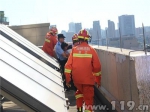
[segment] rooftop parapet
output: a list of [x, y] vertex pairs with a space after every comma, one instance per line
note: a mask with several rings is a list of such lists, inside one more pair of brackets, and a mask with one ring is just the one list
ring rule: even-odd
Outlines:
[[[150, 52], [149, 54], [148, 52], [146, 56], [144, 51], [134, 51], [123, 49], [122, 48], [122, 53], [119, 48], [115, 48], [109, 47], [107, 50], [107, 47], [102, 46], [96, 47], [98, 46], [94, 46], [98, 54], [101, 61], [102, 67], [102, 85], [100, 89], [99, 89], [102, 94], [106, 97], [108, 101], [112, 103], [118, 111], [118, 112], [122, 112], [124, 110], [129, 111], [129, 107], [130, 109], [134, 102], [135, 104], [135, 105], [132, 112], [138, 112], [138, 107], [140, 107], [139, 105], [146, 105], [145, 107], [141, 107], [141, 110], [142, 108], [146, 109], [149, 105], [150, 108], [150, 96], [149, 98], [150, 90]], [[129, 101], [133, 101], [133, 102], [129, 102]]]

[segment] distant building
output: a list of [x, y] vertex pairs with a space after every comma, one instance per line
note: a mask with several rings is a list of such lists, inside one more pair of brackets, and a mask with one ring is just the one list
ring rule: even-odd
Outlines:
[[127, 38], [123, 38], [122, 42], [123, 40], [122, 44], [122, 47], [126, 49], [139, 50], [139, 45], [138, 40], [134, 37], [131, 37]]
[[[143, 37], [143, 28], [141, 27], [137, 27], [139, 28], [135, 28], [136, 36], [138, 38]], [[146, 26], [144, 27], [145, 37], [150, 37], [149, 33], [150, 35], [150, 26]]]
[[69, 22], [69, 28], [68, 32], [72, 32], [77, 33], [82, 29], [82, 23], [75, 23], [71, 22], [70, 24]]
[[120, 42], [120, 38], [110, 38], [109, 41], [108, 46], [113, 47], [115, 47], [120, 48], [120, 44], [122, 48], [126, 49], [139, 50], [139, 45], [138, 40], [134, 37], [123, 37], [121, 43]]
[[146, 26], [144, 27], [145, 31], [146, 32], [150, 32], [150, 26]]
[[135, 36], [135, 24], [134, 15], [121, 15], [123, 16], [119, 16], [119, 27], [121, 32], [121, 36]]
[[85, 28], [86, 31], [87, 29], [88, 33], [90, 29], [89, 28]]
[[115, 37], [120, 37], [119, 30], [117, 30], [119, 29], [115, 30]]
[[75, 33], [79, 33], [79, 32], [82, 28], [82, 23], [75, 23]]
[[74, 32], [67, 32], [66, 35], [65, 41], [68, 42], [72, 42], [72, 38], [74, 34]]
[[108, 20], [108, 38], [114, 38], [115, 36], [115, 25], [113, 21]]
[[69, 31], [67, 32], [75, 32], [75, 23], [71, 22], [70, 24], [69, 22]]
[[89, 29], [89, 33], [92, 37], [93, 28], [91, 28]]
[[10, 25], [9, 24], [7, 16], [6, 18], [5, 15], [4, 11], [0, 11], [0, 24]]
[[68, 33], [64, 30], [62, 30], [61, 32], [66, 38], [66, 33]]
[[101, 31], [100, 22], [98, 21], [93, 21], [93, 31], [92, 35], [93, 39], [97, 40], [101, 38]]
[[92, 35], [92, 39], [91, 43], [94, 44], [98, 45], [102, 45], [102, 43], [100, 39], [101, 39], [101, 31], [100, 22], [98, 21], [93, 21], [93, 26]]
[[108, 29], [109, 28], [105, 27], [106, 38], [108, 38]]
[[146, 32], [145, 35], [146, 40], [146, 44], [150, 45], [150, 31], [148, 32]]
[[143, 31], [141, 27], [137, 27], [139, 28], [135, 28], [135, 34], [136, 38], [142, 37], [140, 36], [143, 35]]
[[106, 30], [102, 30], [101, 28], [101, 36], [102, 38], [106, 38]]

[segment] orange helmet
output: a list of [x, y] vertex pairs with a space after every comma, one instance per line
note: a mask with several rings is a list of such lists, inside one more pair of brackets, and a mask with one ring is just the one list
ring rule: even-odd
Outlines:
[[78, 39], [78, 35], [76, 34], [74, 34], [72, 38], [72, 41], [77, 41]]
[[80, 30], [80, 32], [78, 34], [78, 38], [81, 39], [87, 40], [91, 37], [90, 36], [87, 30], [83, 29], [85, 30]]
[[59, 32], [58, 31], [56, 27], [51, 27], [49, 33], [53, 33], [51, 34], [55, 35]]

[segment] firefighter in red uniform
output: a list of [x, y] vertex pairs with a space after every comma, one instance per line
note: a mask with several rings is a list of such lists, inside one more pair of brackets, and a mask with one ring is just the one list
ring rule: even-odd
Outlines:
[[78, 35], [76, 34], [74, 34], [72, 38], [73, 46], [74, 47], [76, 47], [78, 44], [79, 46]]
[[57, 42], [57, 36], [56, 35], [58, 32], [56, 27], [52, 27], [51, 29], [50, 27], [50, 30], [46, 35], [45, 41], [42, 49], [44, 52], [53, 57], [54, 57], [55, 52], [54, 54], [54, 48]]
[[85, 103], [85, 112], [92, 112], [93, 110], [92, 106], [93, 108], [94, 91], [94, 87], [95, 81], [99, 88], [100, 84], [101, 78], [101, 67], [99, 59], [95, 49], [88, 45], [88, 40], [90, 37], [90, 36], [86, 30], [81, 30], [78, 35], [79, 43], [79, 45], [73, 48], [71, 53], [65, 66], [66, 84], [68, 86], [70, 86], [70, 73], [72, 73], [72, 77], [75, 85], [77, 88], [76, 95], [75, 93], [77, 108], [78, 112], [82, 112], [82, 110], [83, 100]]

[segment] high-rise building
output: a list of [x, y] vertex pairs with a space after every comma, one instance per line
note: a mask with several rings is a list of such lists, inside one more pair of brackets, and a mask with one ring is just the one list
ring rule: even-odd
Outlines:
[[69, 28], [68, 32], [72, 32], [77, 33], [82, 29], [82, 24], [80, 23], [75, 23], [71, 22], [70, 24], [69, 22]]
[[101, 28], [101, 36], [102, 38], [106, 38], [106, 30], [102, 30]]
[[89, 33], [92, 37], [93, 28], [91, 28], [89, 29]]
[[93, 26], [92, 39], [97, 40], [101, 38], [101, 31], [100, 22], [98, 21], [93, 21]]
[[67, 32], [66, 35], [65, 41], [68, 42], [72, 42], [72, 38], [74, 34], [74, 32]]
[[120, 37], [118, 28], [116, 31], [115, 29], [115, 37], [118, 37], [116, 38]]
[[86, 31], [87, 29], [88, 33], [90, 29], [89, 28], [85, 28]]
[[108, 38], [114, 38], [115, 36], [115, 25], [113, 21], [108, 20]]
[[82, 24], [80, 23], [75, 23], [75, 33], [78, 33], [82, 28]]
[[121, 36], [125, 37], [128, 36], [135, 36], [135, 24], [134, 15], [121, 15], [123, 16], [119, 16], [119, 27], [121, 32]]
[[0, 11], [0, 24], [10, 25], [9, 24], [8, 19], [9, 18], [5, 17], [4, 11]]
[[141, 36], [142, 34], [143, 36], [143, 29], [140, 27], [139, 27], [135, 29], [135, 35], [137, 38]]
[[150, 32], [150, 26], [146, 26], [144, 27], [145, 31], [146, 32]]
[[71, 22], [70, 24], [69, 22], [69, 31], [67, 32], [75, 32], [75, 23]]
[[[135, 28], [135, 33], [136, 37], [141, 37], [143, 34], [143, 28], [141, 27], [137, 27], [139, 28]], [[146, 26], [144, 27], [145, 37], [146, 35], [147, 34], [150, 32], [150, 26]]]
[[68, 33], [64, 30], [62, 30], [61, 32], [66, 38], [66, 33]]

